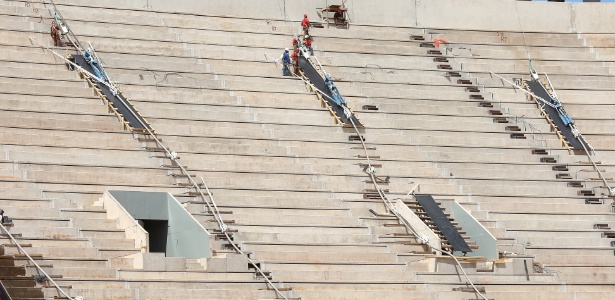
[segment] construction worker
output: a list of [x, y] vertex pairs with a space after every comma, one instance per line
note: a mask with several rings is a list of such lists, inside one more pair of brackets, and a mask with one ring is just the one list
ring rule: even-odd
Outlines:
[[449, 43], [448, 42], [446, 39], [442, 38], [434, 38], [433, 40], [435, 48], [440, 48], [440, 44], [442, 43], [443, 44]]
[[86, 61], [91, 67], [94, 73], [97, 77], [103, 81], [108, 82], [109, 82], [109, 80], [106, 75], [102, 67], [99, 63], [92, 55], [90, 49], [87, 49], [84, 54], [84, 58]]
[[344, 12], [342, 8], [343, 7], [339, 7], [337, 11], [335, 12], [334, 17], [334, 21], [336, 25], [343, 24], [345, 20], [344, 13]]
[[313, 53], [312, 43], [312, 40], [310, 36], [309, 35], [305, 35], [304, 42], [304, 44], [309, 51], [311, 56], [315, 55]]
[[294, 37], [292, 40], [292, 47], [294, 48], [298, 47], [298, 42], [297, 38]]
[[299, 71], [298, 56], [299, 52], [299, 48], [295, 48], [293, 53], [292, 56], [293, 63], [294, 67], [294, 74], [297, 75], [298, 75]]
[[54, 43], [54, 46], [59, 47], [63, 47], [61, 39], [60, 28], [56, 21], [52, 21], [50, 32], [52, 38]]
[[307, 16], [307, 14], [304, 14], [304, 18], [301, 24], [304, 31], [304, 35], [308, 35], [309, 33], [310, 22]]
[[330, 75], [325, 75], [325, 84], [332, 96], [334, 100], [339, 106], [343, 107], [347, 105], [345, 101], [339, 92], [339, 91], [329, 76]]
[[282, 60], [283, 68], [283, 76], [290, 76], [290, 74], [289, 67], [291, 63], [291, 59], [289, 53], [289, 49], [287, 48], [286, 47], [284, 52], [280, 57], [280, 58], [275, 60], [277, 62], [279, 62], [280, 59]]

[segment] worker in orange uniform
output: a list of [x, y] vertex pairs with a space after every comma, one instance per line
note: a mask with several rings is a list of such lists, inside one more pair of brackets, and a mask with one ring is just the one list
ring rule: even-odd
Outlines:
[[298, 43], [297, 38], [293, 38], [292, 43], [292, 48], [294, 48], [298, 47]]
[[304, 31], [304, 35], [308, 35], [309, 34], [308, 30], [309, 31], [310, 22], [308, 18], [307, 14], [304, 14], [304, 18], [301, 24]]
[[310, 36], [309, 35], [305, 35], [304, 42], [304, 44], [309, 51], [311, 56], [315, 55], [313, 53], [312, 43], [312, 40]]
[[344, 12], [345, 11], [341, 8], [343, 7], [339, 7], [337, 11], [335, 12], [334, 17], [334, 21], [336, 25], [341, 24], [343, 24], [345, 19]]
[[60, 47], [63, 46], [62, 43], [61, 39], [60, 28], [56, 21], [52, 21], [50, 32], [52, 38], [54, 42], [54, 46]]
[[440, 48], [440, 43], [441, 43], [445, 44], [449, 42], [445, 39], [441, 38], [436, 38], [434, 39], [433, 40], [434, 44], [436, 48]]

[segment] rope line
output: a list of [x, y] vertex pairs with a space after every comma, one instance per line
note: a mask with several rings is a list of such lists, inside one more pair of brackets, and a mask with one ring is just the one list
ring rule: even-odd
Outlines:
[[531, 58], [527, 42], [526, 41], [525, 33], [520, 19], [520, 15], [518, 10], [517, 3], [518, 0], [512, 0], [514, 3], [518, 21], [519, 27], [522, 33], [522, 37], [524, 42], [526, 52], [528, 56], [528, 59], [531, 65]]
[[510, 81], [495, 73], [491, 71], [488, 72], [493, 75], [494, 75], [502, 80], [519, 89], [523, 92], [537, 99], [545, 105], [549, 106], [555, 109], [556, 109], [556, 106], [548, 101], [539, 96], [538, 96], [522, 87]]

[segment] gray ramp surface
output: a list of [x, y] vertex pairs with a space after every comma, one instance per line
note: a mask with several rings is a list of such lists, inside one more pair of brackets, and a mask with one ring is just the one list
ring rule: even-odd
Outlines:
[[[574, 150], [584, 151], [583, 145], [589, 149], [587, 144], [581, 136], [578, 140], [572, 132], [571, 128], [564, 124], [555, 108], [551, 107], [545, 104], [543, 107], [559, 130], [563, 134]], [[550, 95], [540, 83], [529, 80], [524, 81], [530, 89], [532, 93], [546, 100], [551, 99]]]
[[[145, 130], [146, 126], [151, 130], [151, 129], [145, 120], [139, 115], [134, 107], [127, 101], [121, 101], [127, 99], [120, 93], [115, 97], [107, 86], [95, 80], [96, 85], [102, 92], [113, 104], [128, 123], [132, 127], [136, 129], [141, 129]], [[82, 55], [71, 55], [75, 63], [90, 73], [95, 74], [90, 65], [87, 63]], [[133, 110], [136, 113], [132, 113]], [[122, 97], [121, 99], [118, 97]]]
[[415, 195], [415, 197], [423, 209], [441, 232], [452, 247], [454, 251], [458, 251], [466, 253], [472, 252], [471, 248], [468, 245], [458, 231], [435, 201], [431, 195]]
[[[320, 74], [308, 60], [301, 56], [299, 59], [299, 66], [302, 68], [305, 75], [310, 81], [313, 85], [329, 97], [324, 97], [327, 102], [332, 108], [340, 119], [344, 124], [352, 124], [349, 118], [347, 118], [342, 107], [339, 106], [336, 102], [332, 100], [332, 96], [325, 84], [324, 78]], [[357, 127], [363, 126], [353, 113], [351, 118], [354, 123]]]

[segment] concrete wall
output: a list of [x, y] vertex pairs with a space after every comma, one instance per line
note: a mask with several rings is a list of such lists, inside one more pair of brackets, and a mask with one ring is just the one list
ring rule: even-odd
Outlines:
[[480, 30], [509, 31], [541, 31], [570, 32], [572, 28], [570, 14], [571, 7], [575, 4], [565, 3], [523, 2], [508, 0], [469, 0], [465, 1], [445, 0], [430, 0], [419, 3], [417, 14], [418, 25], [431, 28], [475, 29]]
[[[349, 15], [352, 23], [357, 24], [428, 28], [505, 31], [526, 31], [530, 32], [591, 33], [611, 33], [615, 32], [612, 22], [615, 18], [615, 3], [570, 3], [497, 0], [390, 0], [383, 1], [363, 0], [349, 0], [345, 3], [349, 9]], [[110, 6], [122, 8], [222, 16], [230, 16], [263, 19], [300, 21], [306, 12], [312, 21], [318, 20], [317, 9], [333, 4], [340, 4], [342, 0], [312, 0], [308, 1], [290, 0], [180, 0], [176, 1], [154, 0], [106, 0], [104, 4], [95, 0], [71, 0], [71, 2], [86, 6]], [[62, 9], [62, 0], [54, 1]]]
[[126, 191], [120, 191], [114, 190], [112, 191], [108, 191], [131, 215], [134, 219], [141, 220], [169, 220], [167, 193], [144, 192]]
[[[132, 9], [147, 10], [171, 12], [194, 13], [205, 13], [207, 9], [206, 1], [196, 0], [181, 0], [177, 1], [155, 0], [107, 0], [103, 1], [95, 0], [71, 0], [70, 3], [82, 6], [95, 7], [112, 7], [122, 9]], [[60, 0], [54, 0], [54, 2], [58, 7], [61, 13], [64, 1]]]
[[109, 191], [106, 191], [99, 200], [100, 204], [107, 210], [107, 218], [110, 219], [116, 220], [117, 227], [124, 230], [128, 239], [133, 239], [135, 242], [135, 248], [141, 249], [142, 252], [149, 252], [149, 243], [148, 245], [149, 236], [148, 232], [144, 230], [132, 216], [125, 207], [121, 205]]
[[[504, 31], [520, 31], [522, 26], [524, 31], [549, 32], [570, 32], [593, 33], [615, 32], [611, 22], [615, 17], [615, 5], [610, 3], [574, 3], [532, 2], [507, 0], [399, 0], [375, 1], [371, 0], [347, 0], [351, 21], [356, 24], [385, 25], [390, 26], [440, 28]], [[341, 0], [334, 1], [263, 0], [259, 1], [247, 0], [200, 0], [194, 8], [193, 12], [211, 15], [221, 15], [268, 19], [282, 19], [287, 16], [294, 21], [300, 21], [306, 12], [311, 20], [318, 20], [317, 9], [327, 4], [340, 4]], [[153, 8], [168, 8], [168, 4], [163, 1], [157, 5], [149, 0]], [[179, 5], [179, 10], [187, 5]], [[178, 2], [190, 2], [186, 0]]]

